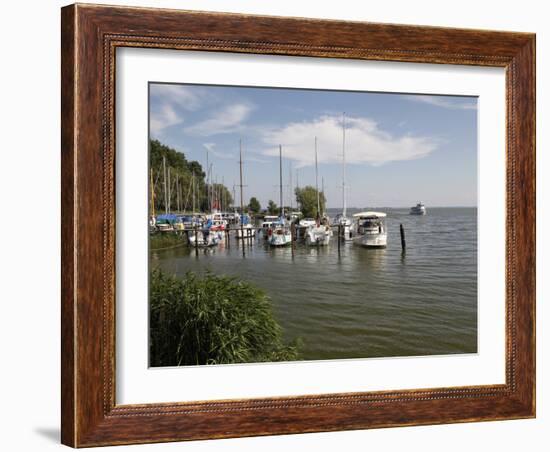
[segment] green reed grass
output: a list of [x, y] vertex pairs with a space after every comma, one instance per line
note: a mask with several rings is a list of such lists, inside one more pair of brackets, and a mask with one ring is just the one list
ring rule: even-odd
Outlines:
[[154, 251], [161, 249], [184, 245], [187, 243], [186, 237], [182, 234], [179, 234], [172, 232], [155, 233], [149, 237], [150, 250]]
[[282, 329], [273, 316], [270, 300], [262, 290], [249, 283], [233, 278], [208, 274], [202, 278], [189, 271], [181, 280], [156, 269], [151, 272], [150, 287], [150, 366], [169, 366], [287, 361], [299, 359], [299, 343], [285, 344], [282, 337]]

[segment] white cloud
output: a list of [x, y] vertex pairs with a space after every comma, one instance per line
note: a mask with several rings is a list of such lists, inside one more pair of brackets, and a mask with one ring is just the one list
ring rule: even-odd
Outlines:
[[243, 123], [249, 116], [253, 108], [250, 104], [241, 104], [232, 105], [226, 106], [215, 112], [211, 117], [207, 119], [185, 128], [185, 132], [190, 134], [202, 136], [210, 136], [220, 134], [236, 132], [243, 129]]
[[151, 105], [150, 122], [150, 130], [152, 135], [157, 136], [161, 135], [165, 128], [184, 123], [184, 111], [194, 111], [200, 108], [206, 103], [210, 101], [212, 96], [206, 91], [198, 88], [180, 85], [166, 84], [152, 84], [150, 87]]
[[171, 84], [152, 84], [150, 87], [150, 94], [152, 99], [158, 102], [170, 103], [170, 105], [177, 106], [188, 111], [194, 111], [200, 108], [213, 97], [205, 90], [194, 86], [190, 86]]
[[[346, 117], [346, 161], [351, 164], [366, 163], [377, 166], [388, 162], [418, 159], [426, 156], [433, 152], [440, 144], [440, 140], [434, 138], [409, 135], [395, 136], [381, 129], [377, 123], [369, 118], [355, 117]], [[265, 155], [278, 156], [278, 144], [283, 145], [283, 156], [297, 162], [295, 166], [300, 167], [314, 164], [314, 138], [317, 137], [318, 143], [317, 147], [319, 163], [340, 163], [342, 158], [342, 123], [340, 117], [326, 115], [312, 121], [297, 122], [288, 124], [281, 128], [264, 132], [263, 142], [271, 148], [264, 150]]]
[[183, 122], [183, 119], [179, 117], [173, 107], [169, 104], [164, 104], [159, 110], [155, 112], [151, 112], [150, 119], [150, 128], [151, 134], [156, 136], [160, 135], [165, 128], [178, 124]]
[[408, 95], [403, 97], [411, 101], [423, 103], [438, 107], [456, 110], [477, 110], [477, 98], [459, 98], [451, 96], [446, 97], [430, 95]]
[[216, 150], [215, 151], [216, 144], [214, 143], [208, 142], [210, 143], [203, 143], [203, 145], [209, 152], [210, 153], [215, 156], [222, 159], [231, 159], [235, 158], [235, 155], [231, 153], [224, 152], [220, 152]]

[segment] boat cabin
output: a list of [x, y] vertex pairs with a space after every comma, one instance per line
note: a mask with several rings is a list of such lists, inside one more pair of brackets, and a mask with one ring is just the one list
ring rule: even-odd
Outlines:
[[357, 232], [359, 235], [368, 234], [382, 234], [386, 232], [385, 221], [386, 214], [382, 212], [362, 212], [353, 215], [356, 220], [357, 228]]

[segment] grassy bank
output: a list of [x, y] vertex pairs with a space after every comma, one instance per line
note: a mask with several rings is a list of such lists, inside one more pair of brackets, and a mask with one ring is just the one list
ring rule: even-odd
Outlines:
[[151, 273], [150, 288], [150, 365], [154, 367], [165, 366], [242, 363], [284, 361], [299, 360], [298, 344], [284, 344], [282, 336], [282, 329], [273, 316], [270, 300], [263, 291], [248, 283], [237, 279], [209, 274], [204, 277], [200, 277], [193, 273], [188, 273], [182, 280], [156, 269]]
[[187, 241], [186, 236], [182, 234], [178, 234], [171, 232], [166, 232], [164, 233], [156, 233], [149, 236], [150, 244], [150, 250], [152, 251], [179, 246], [186, 245]]

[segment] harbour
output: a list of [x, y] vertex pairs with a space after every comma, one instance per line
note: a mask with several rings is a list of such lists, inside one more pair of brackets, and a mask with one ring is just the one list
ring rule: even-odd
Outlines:
[[[386, 224], [388, 238], [386, 247], [367, 249], [333, 237], [329, 246], [309, 246], [297, 239], [293, 246], [273, 247], [262, 237], [260, 218], [253, 220], [257, 234], [249, 239], [237, 240], [235, 230], [225, 234], [216, 246], [197, 250], [182, 240], [182, 246], [150, 251], [150, 266], [160, 268], [181, 278], [188, 272], [223, 274], [251, 282], [265, 291], [271, 300], [275, 316], [282, 328], [285, 339], [301, 341], [301, 359], [307, 360], [473, 353], [477, 352], [477, 208], [430, 208], [429, 214], [421, 216], [410, 215], [408, 208], [377, 208], [387, 213]], [[406, 250], [401, 249], [400, 224], [406, 232]], [[327, 214], [334, 218], [340, 209], [327, 209]], [[348, 209], [349, 216], [367, 209]]]
[[[149, 145], [149, 193], [150, 359], [153, 366], [423, 356], [477, 353], [477, 223], [475, 137], [475, 114], [451, 108], [452, 118], [462, 111], [464, 134], [457, 134], [454, 121], [430, 127], [442, 117], [430, 111], [431, 121], [419, 120], [415, 98], [364, 93], [318, 92], [241, 87], [168, 87], [158, 85], [156, 132]], [[256, 109], [249, 119], [255, 127], [216, 130], [218, 113], [212, 105], [206, 108], [215, 120], [163, 131], [162, 122], [167, 93], [229, 96], [243, 101], [238, 109], [224, 111], [231, 117]], [[453, 144], [436, 136], [434, 129], [454, 138]], [[402, 122], [394, 122], [394, 115], [406, 112]], [[457, 143], [467, 141], [467, 154]], [[379, 115], [386, 108], [391, 116]], [[308, 101], [311, 111], [303, 113]], [[271, 124], [277, 109], [276, 124]]]

